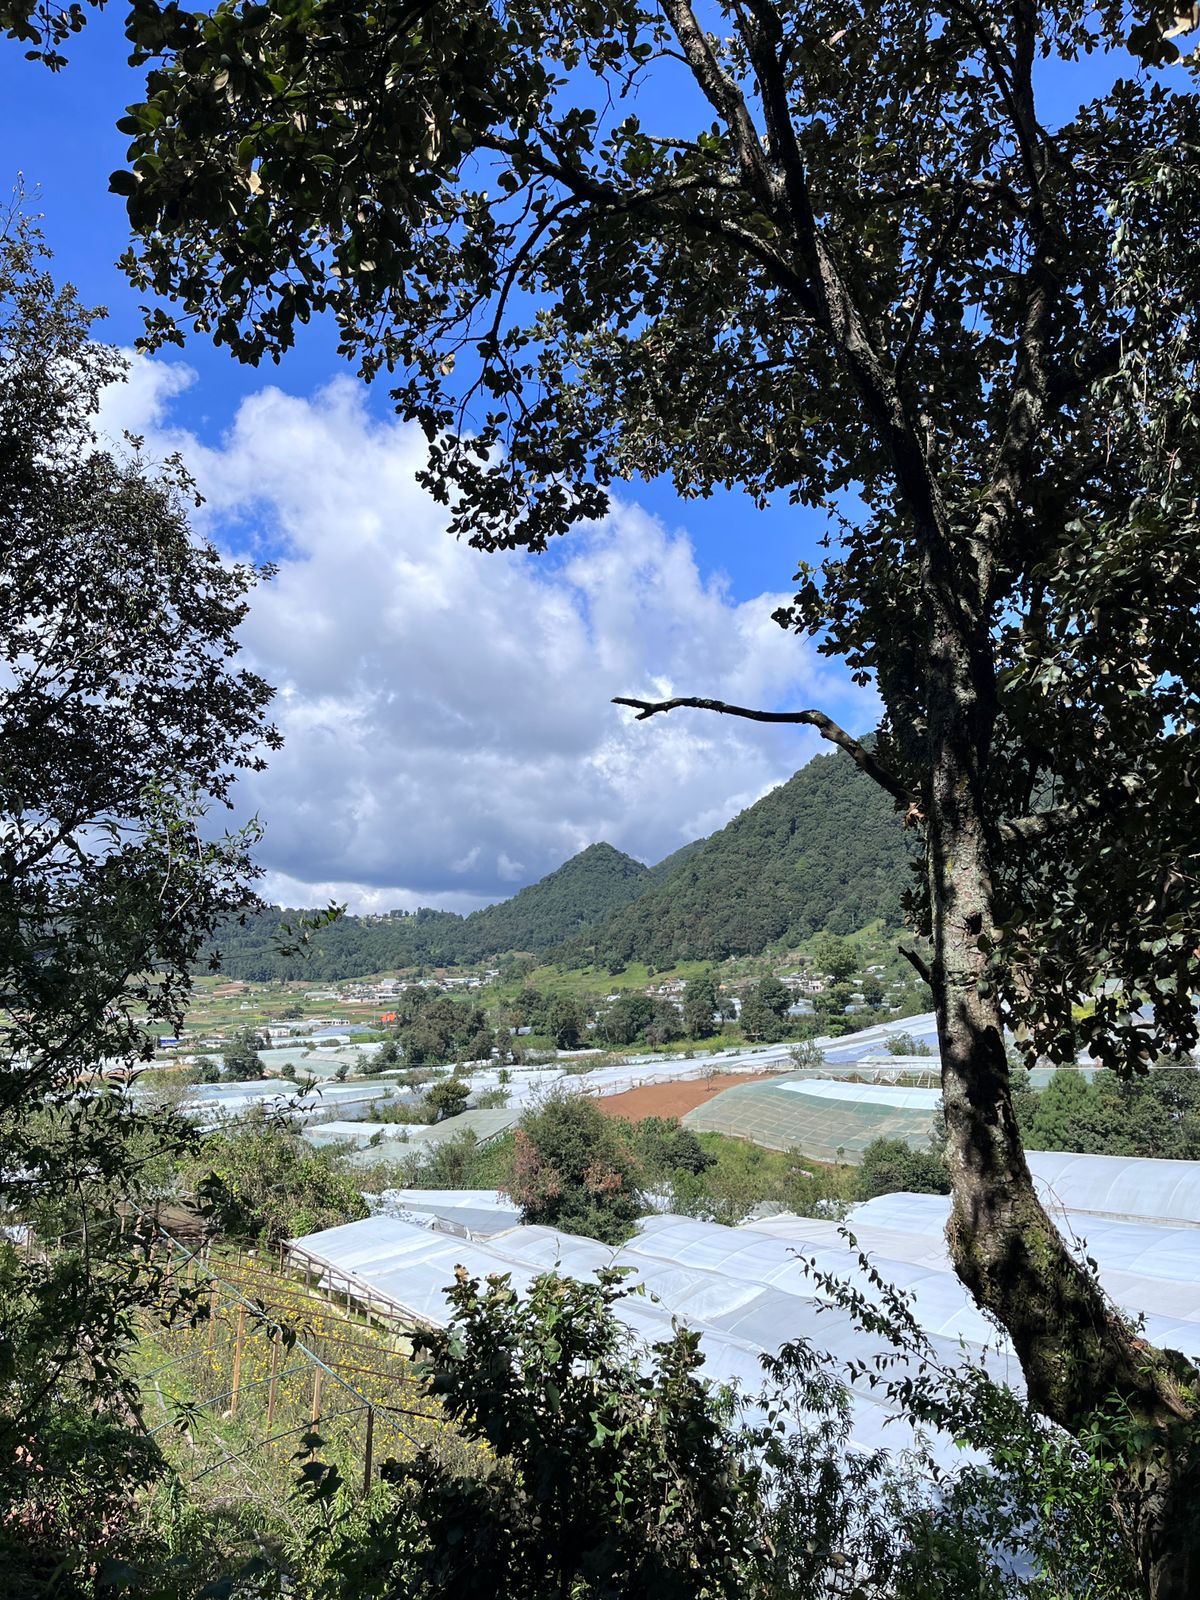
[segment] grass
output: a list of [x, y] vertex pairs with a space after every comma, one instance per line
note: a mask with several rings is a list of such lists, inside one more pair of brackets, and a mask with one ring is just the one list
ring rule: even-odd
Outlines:
[[[475, 1454], [445, 1420], [415, 1374], [394, 1330], [379, 1327], [265, 1261], [225, 1251], [214, 1254], [215, 1291], [200, 1290], [197, 1322], [143, 1323], [135, 1355], [144, 1419], [185, 1492], [152, 1508], [176, 1550], [191, 1549], [199, 1571], [210, 1579], [254, 1556], [280, 1566], [303, 1545], [315, 1512], [294, 1494], [303, 1462], [317, 1457], [335, 1468], [353, 1496], [366, 1489], [367, 1417], [371, 1412], [372, 1485], [377, 1484], [379, 1463], [426, 1449], [464, 1466]], [[297, 1336], [294, 1346], [274, 1336], [276, 1325]]]

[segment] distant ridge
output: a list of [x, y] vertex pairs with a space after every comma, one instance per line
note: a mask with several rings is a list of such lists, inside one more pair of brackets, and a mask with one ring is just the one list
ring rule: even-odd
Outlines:
[[306, 978], [325, 980], [419, 964], [442, 965], [476, 962], [510, 950], [542, 954], [596, 924], [640, 894], [653, 877], [646, 865], [603, 842], [588, 846], [550, 874], [508, 899], [464, 917], [426, 908], [411, 915], [395, 913], [382, 917], [345, 917], [319, 933], [302, 953], [285, 957], [278, 952], [280, 923], [295, 923], [301, 912], [271, 910], [249, 915], [244, 928], [231, 921], [217, 939], [222, 971], [230, 976], [256, 980]]
[[248, 916], [245, 926], [227, 925], [217, 942], [226, 975], [257, 980], [308, 978], [324, 981], [422, 964], [430, 966], [476, 963], [511, 951], [551, 956], [561, 964], [619, 966], [635, 959], [662, 966], [674, 961], [756, 954], [780, 940], [797, 941], [821, 929], [845, 934], [876, 919], [899, 925], [901, 895], [910, 880], [911, 840], [898, 825], [892, 802], [841, 753], [818, 757], [711, 837], [689, 843], [651, 868], [604, 842], [593, 844], [517, 895], [465, 917], [429, 909], [378, 917], [346, 917], [321, 932], [300, 955], [280, 955], [280, 922], [294, 923], [299, 912], [266, 911]]
[[899, 825], [893, 802], [842, 753], [819, 756], [716, 833], [667, 859], [674, 869], [592, 931], [571, 941], [561, 955], [573, 965], [591, 961], [612, 967], [635, 959], [661, 965], [685, 959], [712, 959], [759, 953], [778, 941], [796, 942], [820, 930], [846, 934], [880, 917], [893, 927], [901, 923], [901, 896], [911, 879], [912, 844]]

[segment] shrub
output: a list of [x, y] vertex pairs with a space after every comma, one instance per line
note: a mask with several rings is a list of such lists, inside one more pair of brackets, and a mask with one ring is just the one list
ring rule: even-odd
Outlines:
[[635, 1179], [636, 1158], [620, 1130], [588, 1097], [559, 1093], [548, 1098], [540, 1108], [525, 1113], [517, 1130], [512, 1177], [507, 1187], [527, 1223], [543, 1224], [614, 1243], [628, 1236], [645, 1207]]
[[948, 1194], [951, 1186], [948, 1169], [942, 1156], [937, 1152], [912, 1149], [901, 1140], [879, 1137], [865, 1147], [857, 1175], [859, 1198], [866, 1199], [886, 1193], [905, 1192]]
[[261, 1111], [254, 1111], [241, 1122], [209, 1137], [186, 1175], [212, 1208], [219, 1228], [228, 1235], [272, 1244], [367, 1216], [369, 1210], [351, 1179], [337, 1170], [331, 1153], [315, 1150], [290, 1129]]

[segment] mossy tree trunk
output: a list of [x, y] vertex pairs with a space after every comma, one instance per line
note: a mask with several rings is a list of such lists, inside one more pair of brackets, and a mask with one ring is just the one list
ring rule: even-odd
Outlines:
[[1008, 1332], [1022, 1366], [1032, 1401], [1044, 1414], [1076, 1435], [1116, 1397], [1127, 1411], [1128, 1469], [1121, 1474], [1118, 1511], [1151, 1600], [1193, 1600], [1200, 1595], [1200, 1457], [1196, 1442], [1200, 1409], [1196, 1370], [1180, 1356], [1154, 1348], [1138, 1336], [1105, 1296], [1091, 1271], [1071, 1253], [1034, 1189], [1013, 1109], [1000, 999], [989, 970], [988, 952], [996, 940], [990, 842], [981, 801], [989, 735], [986, 650], [971, 648], [943, 616], [936, 635], [930, 704], [931, 782], [927, 805], [927, 859], [933, 952], [930, 976], [938, 1027], [952, 1197], [947, 1239], [956, 1271], [980, 1305], [995, 1314]]

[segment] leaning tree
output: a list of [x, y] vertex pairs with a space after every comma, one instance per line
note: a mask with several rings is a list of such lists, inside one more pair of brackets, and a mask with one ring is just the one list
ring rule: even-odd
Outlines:
[[[869, 749], [816, 710], [771, 714], [702, 699], [630, 701], [643, 717], [685, 705], [814, 726], [887, 790], [924, 843], [925, 878], [912, 910], [933, 957], [912, 955], [936, 999], [954, 1197], [949, 1241], [960, 1276], [1010, 1331], [1037, 1405], [1076, 1432], [1115, 1403], [1130, 1456], [1120, 1502], [1151, 1593], [1200, 1593], [1196, 1370], [1131, 1331], [1066, 1248], [1035, 1196], [1012, 1113], [1004, 1026], [1033, 1054], [1070, 1061], [1081, 1047], [1126, 1074], [1195, 1043], [1196, 851], [1200, 424], [1195, 306], [1200, 283], [1200, 108], [1193, 65], [1179, 59], [1196, 13], [968, 0], [883, 0], [854, 14], [825, 0], [631, 4], [409, 0], [222, 3], [207, 13], [138, 3], [128, 32], [148, 76], [145, 102], [129, 109], [130, 169], [114, 175], [137, 237], [126, 267], [147, 294], [150, 344], [206, 333], [249, 362], [280, 355], [310, 316], [330, 314], [364, 376], [388, 375], [400, 413], [421, 423], [429, 442], [425, 479], [456, 532], [483, 548], [532, 547], [605, 509], [614, 479], [667, 474], [684, 497], [735, 484], [759, 504], [782, 498], [828, 520], [828, 559], [799, 571], [796, 601], [779, 617], [879, 689], [886, 715]], [[14, 11], [36, 54], [83, 15]]]

